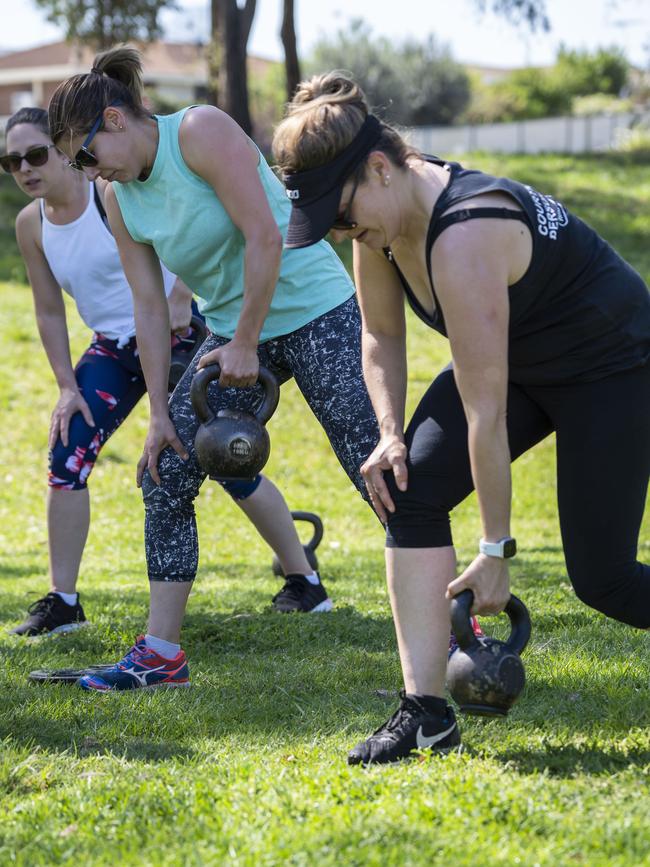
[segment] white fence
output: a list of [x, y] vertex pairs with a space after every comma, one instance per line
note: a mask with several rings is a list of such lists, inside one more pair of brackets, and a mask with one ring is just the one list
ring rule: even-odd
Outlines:
[[457, 126], [437, 126], [412, 128], [408, 137], [411, 143], [425, 153], [451, 154], [479, 150], [508, 153], [530, 153], [549, 152], [572, 153], [606, 150], [615, 145], [622, 130], [650, 122], [650, 112], [639, 112], [577, 117], [564, 117], [503, 123]]

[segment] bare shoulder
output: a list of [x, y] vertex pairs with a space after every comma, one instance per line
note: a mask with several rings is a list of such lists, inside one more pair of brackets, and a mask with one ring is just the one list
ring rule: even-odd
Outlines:
[[182, 144], [206, 143], [206, 137], [210, 136], [209, 143], [211, 150], [216, 140], [238, 133], [242, 138], [246, 138], [245, 134], [236, 122], [226, 113], [214, 106], [206, 105], [198, 105], [190, 108], [186, 111], [179, 128], [179, 136]]
[[21, 243], [30, 242], [36, 242], [41, 233], [40, 199], [35, 199], [25, 206], [17, 215], [15, 224], [16, 234]]

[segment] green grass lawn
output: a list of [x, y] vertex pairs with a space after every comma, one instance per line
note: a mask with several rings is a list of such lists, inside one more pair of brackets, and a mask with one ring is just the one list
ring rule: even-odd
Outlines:
[[[565, 572], [556, 513], [553, 440], [546, 440], [514, 466], [513, 529], [522, 549], [512, 566], [513, 590], [529, 604], [534, 633], [524, 658], [528, 677], [526, 691], [506, 721], [462, 720], [463, 754], [365, 770], [346, 766], [346, 751], [393, 712], [400, 673], [383, 576], [382, 531], [347, 480], [292, 382], [283, 388], [280, 408], [269, 424], [273, 451], [266, 471], [285, 492], [291, 508], [318, 511], [326, 526], [318, 555], [336, 609], [329, 616], [282, 616], [269, 611], [270, 596], [280, 587], [270, 570], [271, 555], [219, 487], [206, 482], [198, 504], [202, 564], [188, 610], [184, 640], [192, 672], [192, 690], [92, 696], [70, 687], [32, 686], [25, 677], [31, 669], [116, 660], [145, 624], [147, 602], [140, 495], [134, 485], [134, 468], [147, 429], [143, 404], [104, 449], [91, 479], [93, 520], [79, 588], [92, 626], [75, 635], [20, 641], [5, 632], [24, 615], [26, 603], [46, 590], [47, 548], [44, 515], [47, 425], [54, 398], [53, 380], [37, 337], [28, 289], [22, 283], [0, 283], [2, 358], [0, 365], [0, 406], [4, 423], [0, 452], [0, 585], [2, 592], [0, 647], [0, 864], [267, 865], [603, 865], [650, 865], [650, 638], [591, 611], [576, 600]], [[577, 210], [650, 278], [650, 177], [646, 169], [603, 158], [550, 157], [537, 160], [474, 155], [468, 163], [530, 182]], [[449, 357], [446, 342], [410, 319], [410, 406]], [[473, 558], [480, 529], [473, 496], [454, 513], [455, 534], [462, 563]], [[650, 509], [641, 532], [641, 558], [650, 561]], [[81, 351], [88, 337], [70, 312], [75, 354]], [[504, 635], [503, 618], [485, 623], [487, 630]]]

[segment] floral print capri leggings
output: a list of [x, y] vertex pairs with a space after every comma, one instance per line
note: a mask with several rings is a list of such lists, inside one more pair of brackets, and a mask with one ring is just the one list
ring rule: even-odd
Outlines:
[[[364, 498], [366, 494], [359, 468], [379, 440], [375, 415], [363, 380], [361, 362], [361, 322], [357, 303], [354, 297], [292, 333], [269, 340], [258, 347], [259, 362], [273, 373], [281, 384], [293, 376], [299, 389], [324, 430], [341, 465]], [[170, 416], [190, 458], [183, 462], [170, 446], [160, 454], [158, 465], [161, 484], [156, 487], [147, 471], [142, 484], [145, 509], [145, 545], [149, 580], [185, 582], [194, 580], [198, 564], [198, 539], [193, 503], [206, 476], [198, 464], [193, 444], [198, 424], [189, 396], [192, 376], [202, 355], [228, 342], [227, 338], [210, 334], [177, 386], [170, 400]], [[259, 406], [264, 392], [260, 385], [244, 389], [221, 389], [215, 381], [208, 388], [208, 399], [214, 411], [226, 406], [252, 411]]]

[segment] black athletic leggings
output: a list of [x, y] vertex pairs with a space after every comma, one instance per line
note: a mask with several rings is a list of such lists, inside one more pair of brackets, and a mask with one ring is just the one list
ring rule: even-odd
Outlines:
[[[650, 567], [637, 561], [637, 548], [650, 474], [650, 365], [593, 382], [539, 387], [509, 385], [507, 423], [510, 448], [513, 460], [554, 430], [557, 442], [557, 486], [560, 523], [568, 575], [580, 600], [609, 616], [638, 628], [650, 628]], [[404, 493], [396, 488], [392, 474], [385, 474], [397, 511], [388, 518], [387, 546], [408, 548], [441, 547], [452, 544], [449, 514], [473, 489], [468, 450], [466, 419], [450, 366], [436, 378], [421, 401], [406, 431], [408, 487]]]

